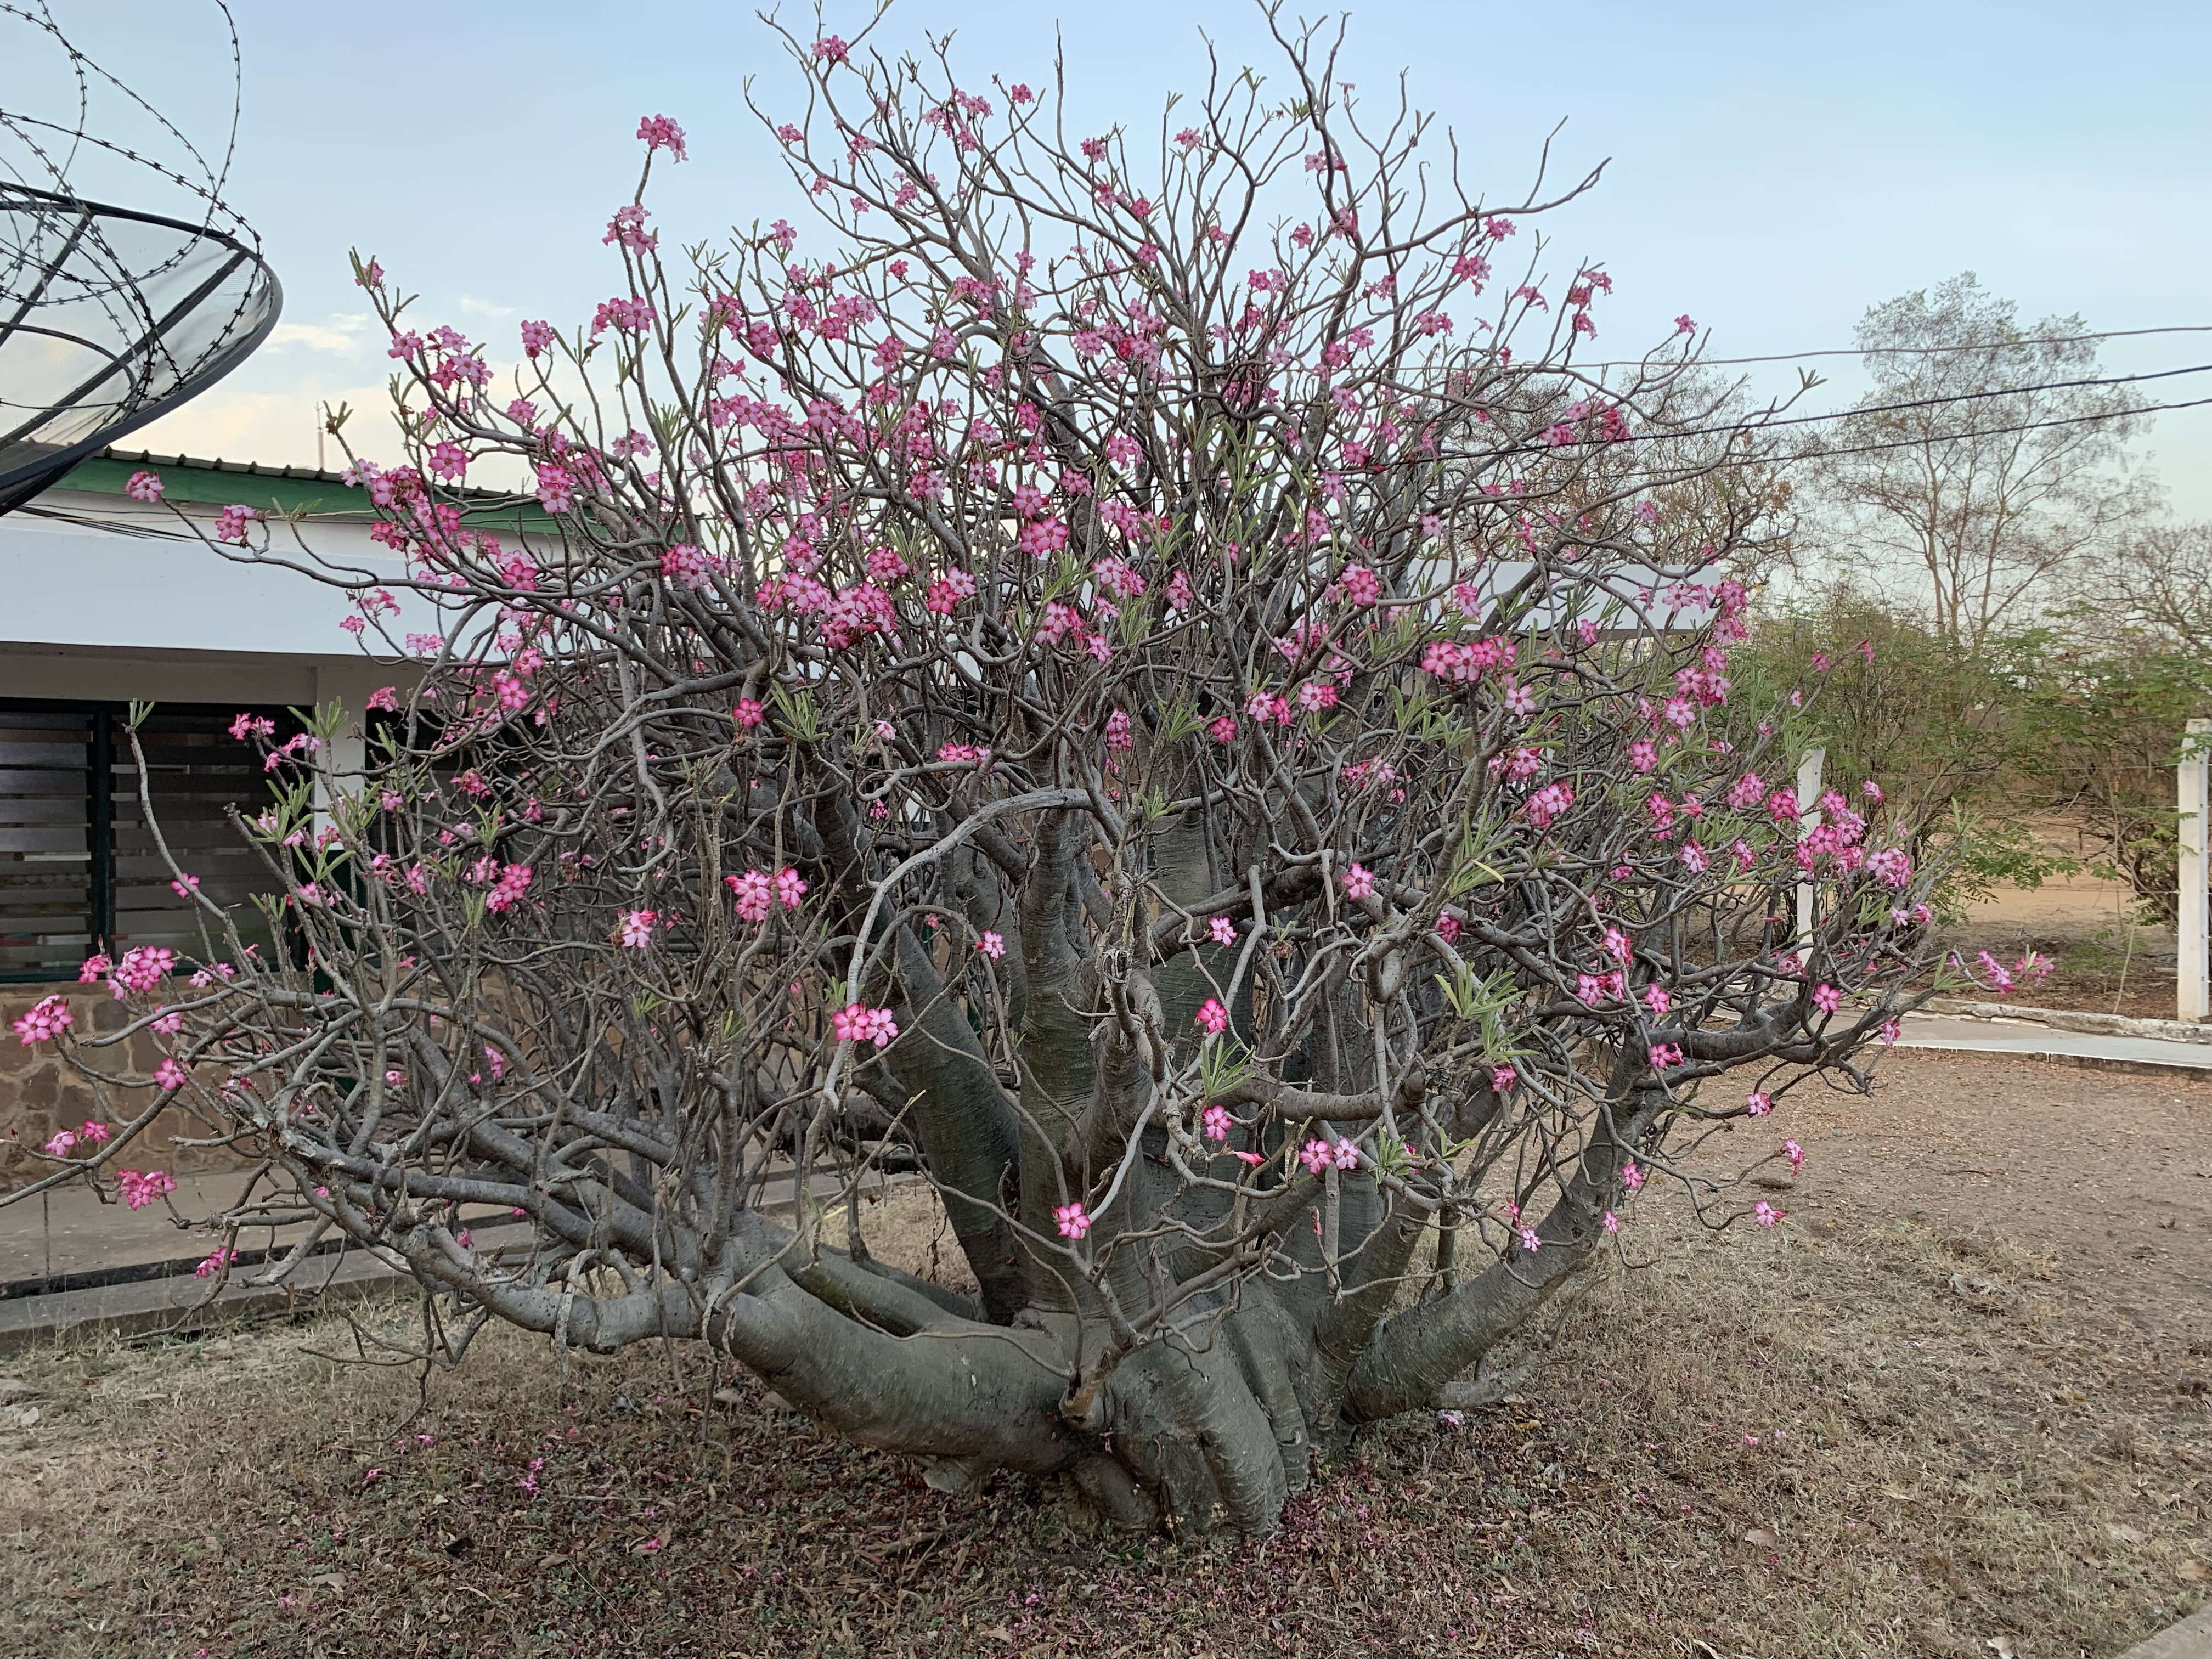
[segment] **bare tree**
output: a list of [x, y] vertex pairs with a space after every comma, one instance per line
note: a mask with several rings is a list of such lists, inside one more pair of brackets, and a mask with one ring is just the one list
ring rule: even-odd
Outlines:
[[1813, 475], [1828, 512], [1808, 539], [1826, 557], [1893, 581], [1903, 577], [1929, 601], [1936, 631], [1975, 648], [2002, 624], [2024, 622], [2139, 521], [2151, 494], [2129, 467], [2126, 444], [2145, 422], [2125, 413], [2140, 404], [2125, 387], [2081, 384], [2100, 377], [2098, 353], [2081, 316], [2051, 317], [2023, 328], [2013, 302], [1989, 294], [1968, 271], [1931, 290], [1915, 290], [1869, 309], [1855, 334], [1874, 386], [1813, 451]]
[[[1746, 592], [1726, 569], [1769, 537], [1760, 492], [1711, 485], [1745, 445], [1719, 435], [1679, 343], [1609, 378], [1575, 367], [1609, 283], [1595, 267], [1495, 276], [1514, 235], [1568, 191], [1482, 200], [1415, 112], [1352, 106], [1325, 36], [1279, 33], [1289, 86], [1231, 74], [1158, 133], [1066, 134], [1052, 98], [964, 88], [945, 59], [884, 61], [838, 39], [789, 41], [808, 92], [804, 119], [772, 126], [835, 235], [811, 259], [779, 223], [672, 283], [635, 200], [609, 227], [627, 278], [587, 333], [525, 327], [537, 373], [502, 408], [476, 345], [451, 329], [416, 335], [373, 261], [362, 277], [397, 339], [413, 465], [357, 470], [444, 631], [414, 641], [370, 768], [316, 818], [310, 737], [271, 752], [296, 785], [250, 832], [283, 884], [298, 957], [255, 960], [209, 906], [208, 963], [185, 985], [144, 957], [97, 964], [173, 1053], [156, 1079], [103, 1070], [106, 1044], [45, 1024], [116, 1103], [113, 1140], [52, 1177], [109, 1182], [155, 1104], [176, 1101], [260, 1162], [226, 1224], [296, 1218], [412, 1273], [453, 1316], [447, 1355], [491, 1318], [597, 1350], [676, 1337], [712, 1344], [836, 1431], [922, 1459], [940, 1486], [1000, 1469], [1066, 1473], [1117, 1522], [1267, 1530], [1314, 1464], [1365, 1421], [1481, 1395], [1481, 1367], [1620, 1229], [1649, 1180], [1677, 1180], [1715, 1224], [1778, 1218], [1693, 1152], [1807, 1083], [1865, 1086], [1863, 1045], [1918, 994], [1929, 876], [1877, 836], [1878, 794], [1795, 800], [1771, 726], [1723, 735]], [[917, 1166], [942, 1198], [978, 1289], [971, 1297], [874, 1263], [842, 1200], [775, 1219], [767, 1198], [830, 1178], [842, 1197], [888, 1161]], [[458, 526], [443, 483], [499, 457], [532, 467], [560, 535], [520, 548]], [[476, 1207], [527, 1220], [531, 1246], [501, 1256], [472, 1241]], [[376, 637], [395, 582], [328, 567]], [[313, 562], [234, 514], [233, 556]], [[678, 129], [651, 118], [647, 161], [684, 154]], [[1818, 890], [1810, 935], [1789, 921], [1800, 883]], [[1799, 1155], [1754, 1125], [1755, 1163]]]

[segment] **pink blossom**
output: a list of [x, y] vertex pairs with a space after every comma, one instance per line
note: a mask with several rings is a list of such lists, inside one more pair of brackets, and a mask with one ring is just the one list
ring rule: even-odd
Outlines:
[[838, 1042], [868, 1042], [879, 1049], [886, 1048], [897, 1037], [899, 1027], [890, 1007], [871, 1007], [856, 1001], [834, 1012], [832, 1018], [833, 1030]]
[[1209, 931], [1215, 944], [1224, 946], [1233, 945], [1237, 937], [1237, 929], [1235, 923], [1224, 917], [1216, 917], [1210, 921]]
[[1001, 959], [1006, 954], [1006, 945], [1002, 935], [996, 931], [986, 930], [977, 942], [975, 948], [991, 960]]
[[1842, 994], [1839, 988], [1831, 984], [1822, 983], [1813, 991], [1813, 1003], [1821, 1012], [1834, 1013], [1840, 1007]]
[[194, 1272], [196, 1277], [206, 1278], [221, 1273], [237, 1259], [237, 1250], [226, 1247], [218, 1247], [196, 1266]]
[[1787, 1139], [1783, 1144], [1783, 1150], [1791, 1166], [1793, 1174], [1802, 1170], [1806, 1156], [1799, 1142], [1793, 1139]]
[[1060, 1235], [1072, 1241], [1081, 1240], [1091, 1228], [1092, 1220], [1080, 1200], [1054, 1207], [1053, 1215]]
[[181, 1089], [188, 1079], [185, 1069], [173, 1055], [163, 1057], [154, 1073], [154, 1081], [163, 1092], [173, 1092]]
[[158, 474], [149, 471], [138, 471], [131, 475], [125, 486], [125, 493], [131, 499], [147, 504], [158, 503], [162, 498], [165, 489], [164, 482]]
[[82, 1124], [78, 1133], [78, 1138], [86, 1143], [96, 1145], [104, 1143], [111, 1138], [111, 1133], [106, 1125], [95, 1120], [88, 1120]]
[[1613, 1211], [1607, 1210], [1603, 1213], [1602, 1224], [1605, 1231], [1610, 1234], [1617, 1234], [1620, 1231], [1620, 1224], [1619, 1217]]
[[619, 943], [624, 948], [642, 950], [650, 945], [659, 919], [657, 911], [641, 908], [621, 912]]
[[750, 698], [739, 699], [734, 708], [732, 715], [734, 722], [740, 730], [749, 730], [762, 724], [765, 717], [764, 705], [757, 700]]
[[1334, 1163], [1333, 1152], [1328, 1142], [1315, 1137], [1306, 1141], [1300, 1152], [1300, 1161], [1309, 1173], [1318, 1175], [1330, 1168]]
[[764, 921], [771, 913], [773, 900], [771, 883], [764, 872], [755, 869], [724, 877], [725, 884], [734, 898], [737, 915], [745, 921], [757, 924]]
[[118, 1183], [128, 1208], [136, 1211], [153, 1204], [176, 1189], [175, 1179], [167, 1172], [156, 1171], [142, 1173], [133, 1169], [117, 1171]]
[[775, 879], [777, 898], [787, 909], [798, 908], [810, 886], [794, 868], [787, 866], [779, 871]]
[[1229, 1023], [1229, 1017], [1226, 1010], [1218, 999], [1209, 997], [1201, 1006], [1195, 1017], [1195, 1023], [1211, 1035], [1218, 1036], [1226, 1030]]
[[684, 132], [679, 125], [664, 114], [641, 118], [635, 137], [647, 144], [649, 153], [665, 147], [670, 150], [672, 161], [681, 162], [687, 159]]
[[218, 516], [214, 533], [216, 540], [241, 544], [247, 540], [246, 526], [261, 516], [254, 508], [240, 504], [234, 504], [224, 507]]
[[75, 1022], [73, 1014], [59, 995], [48, 995], [11, 1024], [22, 1046], [28, 1047], [55, 1039]]
[[1217, 1141], [1225, 1141], [1231, 1125], [1231, 1115], [1225, 1106], [1215, 1104], [1206, 1108], [1202, 1116], [1202, 1130], [1206, 1138]]
[[1519, 1241], [1524, 1251], [1533, 1255], [1542, 1249], [1541, 1239], [1533, 1228], [1523, 1226], [1519, 1232]]
[[1347, 869], [1341, 878], [1344, 891], [1348, 899], [1359, 900], [1370, 896], [1374, 890], [1374, 878], [1371, 872], [1355, 861]]
[[1771, 1227], [1785, 1218], [1786, 1212], [1761, 1200], [1754, 1206], [1754, 1218], [1759, 1226]]
[[72, 1131], [64, 1129], [59, 1131], [45, 1144], [43, 1149], [49, 1156], [58, 1158], [65, 1157], [76, 1144], [77, 1137]]
[[1504, 1062], [1492, 1067], [1490, 1079], [1490, 1086], [1493, 1092], [1501, 1095], [1511, 1090], [1518, 1082], [1517, 1070], [1511, 1062]]
[[1635, 1161], [1631, 1160], [1625, 1166], [1622, 1172], [1623, 1183], [1627, 1189], [1632, 1191], [1640, 1190], [1646, 1179], [1644, 1172]]
[[1770, 1114], [1774, 1108], [1771, 1096], [1764, 1091], [1756, 1091], [1746, 1096], [1746, 1107], [1752, 1116], [1759, 1116]]

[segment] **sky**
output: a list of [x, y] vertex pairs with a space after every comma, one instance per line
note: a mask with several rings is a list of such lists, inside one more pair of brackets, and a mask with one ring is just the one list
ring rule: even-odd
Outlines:
[[[1340, 76], [1380, 101], [1403, 70], [1412, 100], [1452, 130], [1468, 172], [1499, 199], [1520, 194], [1551, 131], [1555, 178], [1607, 164], [1600, 186], [1549, 222], [1559, 266], [1601, 258], [1617, 282], [1599, 343], [1632, 355], [1686, 312], [1711, 331], [1711, 356], [1844, 348], [1867, 307], [1970, 269], [2029, 319], [2075, 313], [2101, 331], [2212, 321], [2212, 106], [2201, 82], [2212, 54], [2212, 6], [2151, 0], [2093, 9], [2074, 0], [1754, 4], [1589, 1], [1572, 8], [1394, 0], [1352, 7]], [[583, 319], [620, 281], [600, 232], [636, 179], [638, 118], [665, 112], [688, 130], [691, 161], [654, 182], [653, 222], [672, 246], [795, 212], [798, 199], [744, 94], [783, 114], [799, 85], [774, 33], [747, 8], [708, 3], [386, 0], [371, 9], [310, 0], [234, 0], [244, 69], [243, 110], [228, 198], [258, 230], [287, 294], [277, 335], [231, 379], [129, 441], [135, 446], [273, 463], [314, 461], [318, 402], [383, 409], [386, 364], [346, 259], [356, 246], [422, 298], [418, 326], [448, 321], [511, 357], [520, 318]], [[1092, 125], [1155, 125], [1164, 98], [1202, 87], [1207, 40], [1227, 64], [1271, 66], [1261, 11], [1245, 0], [1114, 0], [1108, 4], [897, 0], [874, 39], [903, 47], [949, 30], [964, 82], [1049, 79], [1056, 38], [1067, 58], [1072, 108]], [[212, 0], [51, 0], [58, 21], [195, 139], [221, 146], [229, 122], [230, 48]], [[2212, 407], [2162, 416], [2142, 447], [2179, 514], [2212, 517]], [[2212, 363], [2212, 332], [2107, 343], [2108, 374]], [[0, 51], [0, 108], [53, 102], [53, 59]], [[1839, 406], [1863, 387], [1852, 359], [1832, 360], [1805, 410]], [[2212, 395], [2211, 373], [2148, 388], [2160, 400]], [[872, 9], [830, 4], [825, 27], [857, 35]], [[1755, 390], [1786, 390], [1790, 370], [1756, 370]], [[786, 9], [793, 32], [811, 37], [812, 12]]]

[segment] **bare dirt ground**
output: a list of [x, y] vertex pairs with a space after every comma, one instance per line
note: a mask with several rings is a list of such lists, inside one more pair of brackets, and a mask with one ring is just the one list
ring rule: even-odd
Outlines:
[[[2048, 978], [2020, 990], [2016, 1000], [2034, 1006], [2116, 1013], [2137, 1018], [2172, 1018], [2176, 1012], [2177, 945], [2172, 927], [2142, 924], [2133, 894], [2124, 883], [2084, 872], [2052, 877], [2032, 890], [2002, 885], [1948, 932], [1948, 944], [1971, 957], [1984, 948], [2008, 963], [2030, 949], [2039, 952], [2055, 964]], [[2050, 851], [2076, 857], [2083, 855], [2081, 841], [2062, 819], [2045, 819], [2034, 825], [2039, 841]]]
[[[422, 1398], [413, 1366], [355, 1364], [355, 1333], [340, 1318], [192, 1343], [76, 1344], [11, 1364], [20, 1400], [0, 1412], [0, 1650], [26, 1655], [872, 1655], [1329, 1656], [1815, 1659], [1840, 1655], [2107, 1659], [2212, 1594], [2212, 1086], [2007, 1059], [1898, 1052], [1872, 1100], [1813, 1099], [1734, 1139], [1796, 1136], [1809, 1154], [1779, 1228], [1699, 1231], [1679, 1200], [1633, 1211], [1622, 1255], [1565, 1307], [1559, 1340], [1525, 1395], [1456, 1426], [1418, 1415], [1366, 1434], [1260, 1544], [1102, 1538], [1047, 1484], [1006, 1477], [946, 1498], [900, 1460], [839, 1445], [690, 1351], [555, 1364], [541, 1342], [500, 1334]], [[910, 1194], [875, 1215], [880, 1253], [919, 1268], [947, 1253], [926, 1198]], [[409, 1313], [356, 1313], [374, 1336], [404, 1340]]]

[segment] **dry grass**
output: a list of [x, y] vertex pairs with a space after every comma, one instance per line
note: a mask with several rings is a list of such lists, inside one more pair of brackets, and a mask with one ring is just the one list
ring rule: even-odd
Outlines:
[[[1595, 1279], [1528, 1398], [1452, 1426], [1408, 1418], [1364, 1437], [1260, 1546], [1102, 1538], [1048, 1485], [1006, 1477], [954, 1498], [932, 1493], [902, 1461], [839, 1445], [692, 1352], [572, 1359], [563, 1376], [536, 1341], [501, 1333], [418, 1406], [416, 1372], [337, 1362], [354, 1340], [343, 1319], [188, 1344], [70, 1344], [9, 1368], [41, 1391], [36, 1426], [0, 1432], [0, 1650], [21, 1655], [1066, 1655], [1715, 1656], [1973, 1655], [2003, 1638], [2023, 1659], [2112, 1656], [2204, 1599], [2212, 1548], [2212, 1329], [2201, 1300], [2144, 1323], [2099, 1317], [2097, 1283], [2044, 1245], [1831, 1206], [1813, 1229], [1692, 1237], [1681, 1215], [1647, 1206], [1632, 1232], [1657, 1265]], [[936, 1233], [927, 1200], [908, 1194], [873, 1221], [881, 1255], [926, 1267]], [[385, 1305], [355, 1316], [394, 1340], [410, 1328], [407, 1310]]]

